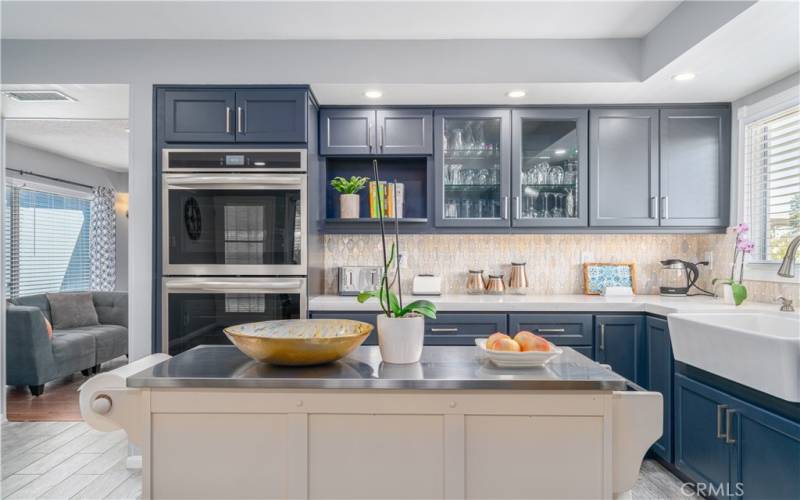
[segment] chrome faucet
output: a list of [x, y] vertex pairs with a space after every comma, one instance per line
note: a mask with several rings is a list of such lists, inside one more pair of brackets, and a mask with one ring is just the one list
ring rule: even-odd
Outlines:
[[794, 277], [794, 267], [797, 250], [800, 245], [800, 235], [798, 235], [789, 244], [780, 266], [777, 272], [779, 276], [790, 278]]
[[778, 297], [776, 300], [780, 302], [781, 304], [780, 312], [794, 312], [795, 310], [793, 306], [793, 301], [784, 297]]

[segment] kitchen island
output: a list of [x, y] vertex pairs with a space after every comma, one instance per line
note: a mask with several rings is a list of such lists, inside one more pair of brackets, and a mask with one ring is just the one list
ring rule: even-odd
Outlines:
[[124, 384], [86, 387], [81, 399], [85, 420], [104, 431], [122, 426], [143, 452], [143, 496], [153, 498], [606, 498], [622, 496], [634, 485], [644, 453], [661, 434], [661, 394], [640, 390], [620, 376], [569, 348], [543, 368], [500, 369], [484, 358], [475, 347], [425, 347], [421, 362], [408, 365], [382, 364], [378, 348], [364, 345], [339, 362], [312, 367], [280, 367], [254, 362], [231, 346], [202, 346], [168, 359], [140, 360], [124, 374]]

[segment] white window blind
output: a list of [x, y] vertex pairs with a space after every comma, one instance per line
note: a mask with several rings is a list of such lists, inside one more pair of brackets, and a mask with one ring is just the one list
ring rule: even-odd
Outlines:
[[48, 292], [89, 290], [91, 281], [91, 267], [89, 251], [90, 199], [78, 196], [73, 196], [8, 184], [6, 188], [6, 206], [4, 223], [6, 259], [5, 277], [8, 295], [14, 297]]
[[770, 262], [780, 261], [792, 237], [800, 233], [800, 106], [795, 106], [746, 125], [744, 147], [745, 175], [745, 218], [751, 227], [751, 237], [755, 244], [753, 256], [755, 261]]

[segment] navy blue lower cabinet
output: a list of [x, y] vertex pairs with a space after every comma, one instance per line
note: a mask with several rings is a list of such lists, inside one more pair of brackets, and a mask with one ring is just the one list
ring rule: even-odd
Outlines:
[[568, 346], [594, 360], [593, 336], [592, 332], [593, 316], [589, 314], [518, 313], [509, 315], [508, 333], [513, 336], [517, 331], [526, 330], [542, 336], [555, 345]]
[[486, 337], [496, 332], [507, 332], [507, 314], [471, 313], [439, 313], [435, 320], [425, 319], [425, 345], [474, 345], [474, 339]]
[[800, 495], [800, 422], [791, 420], [680, 374], [675, 374], [675, 466], [697, 483], [697, 489], [706, 488], [707, 496], [721, 497], [730, 496], [756, 500], [769, 499], [797, 499]]
[[597, 362], [610, 365], [613, 371], [634, 382], [641, 385], [645, 382], [646, 375], [645, 322], [644, 317], [640, 315], [595, 315], [595, 358]]
[[377, 332], [377, 318], [378, 312], [313, 312], [313, 311], [308, 314], [311, 319], [349, 319], [369, 323], [375, 327], [363, 344], [364, 345], [378, 345]]
[[646, 361], [647, 367], [643, 385], [647, 390], [659, 392], [663, 395], [663, 432], [661, 436], [651, 449], [652, 452], [666, 461], [671, 463], [673, 458], [673, 445], [672, 441], [673, 415], [672, 410], [674, 363], [667, 321], [663, 319], [647, 316], [646, 321], [646, 340], [647, 352]]
[[675, 466], [703, 488], [714, 488], [717, 493], [721, 490], [723, 494], [711, 494], [705, 496], [724, 497], [733, 492], [735, 486], [731, 480], [733, 457], [733, 446], [725, 439], [726, 410], [730, 408], [733, 401], [728, 395], [676, 373], [675, 381]]
[[800, 499], [800, 423], [791, 421], [745, 402], [738, 402], [732, 405], [732, 427], [729, 431], [734, 448], [733, 467], [735, 483], [739, 484], [743, 493], [742, 498], [755, 500], [768, 499]]

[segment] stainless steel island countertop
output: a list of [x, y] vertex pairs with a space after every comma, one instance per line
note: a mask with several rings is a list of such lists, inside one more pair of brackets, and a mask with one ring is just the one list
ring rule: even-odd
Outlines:
[[306, 367], [283, 367], [256, 362], [247, 357], [233, 346], [199, 346], [127, 378], [127, 386], [141, 388], [227, 388], [389, 390], [593, 390], [603, 391], [625, 390], [628, 382], [622, 377], [569, 348], [562, 347], [564, 352], [545, 366], [533, 368], [501, 368], [494, 365], [473, 346], [425, 346], [420, 362], [408, 365], [398, 365], [382, 363], [378, 346], [362, 346], [345, 358], [330, 364]]

